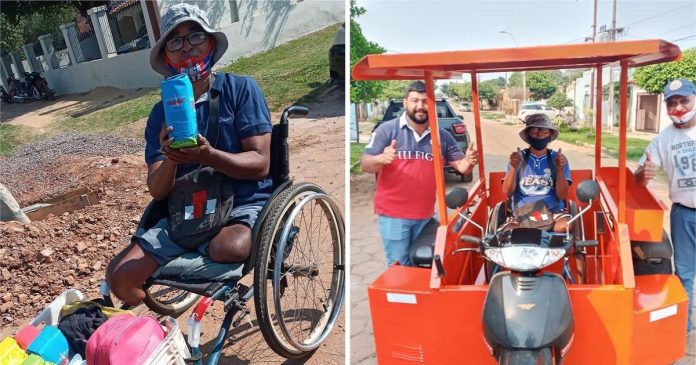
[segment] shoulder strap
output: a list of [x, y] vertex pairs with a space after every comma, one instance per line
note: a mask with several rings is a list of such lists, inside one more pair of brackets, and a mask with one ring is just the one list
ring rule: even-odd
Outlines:
[[553, 161], [551, 153], [552, 151], [551, 149], [547, 149], [547, 158], [551, 175], [552, 182], [553, 186], [555, 186], [556, 174], [556, 170], [555, 161]]
[[522, 155], [522, 158], [520, 162], [520, 166], [518, 167], [517, 176], [515, 180], [515, 190], [512, 201], [513, 203], [513, 211], [516, 207], [518, 202], [517, 201], [520, 191], [520, 183], [523, 173], [526, 168], [527, 164], [527, 160], [529, 155], [529, 149], [527, 148], [521, 151]]
[[207, 137], [213, 148], [217, 146], [219, 130], [219, 107], [220, 99], [219, 97], [221, 88], [224, 81], [224, 74], [222, 77], [218, 77], [217, 72], [210, 75], [213, 79], [211, 88], [209, 92], [209, 121]]

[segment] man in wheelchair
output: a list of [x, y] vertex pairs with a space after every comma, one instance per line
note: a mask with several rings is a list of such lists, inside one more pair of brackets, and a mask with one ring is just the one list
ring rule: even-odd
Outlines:
[[[153, 69], [166, 77], [186, 73], [192, 81], [195, 101], [195, 111], [198, 127], [198, 145], [190, 148], [172, 148], [171, 127], [166, 127], [162, 101], [155, 104], [149, 116], [145, 132], [146, 143], [145, 158], [148, 168], [147, 184], [151, 195], [156, 201], [167, 201], [169, 216], [160, 220], [150, 229], [139, 228], [130, 245], [115, 257], [108, 266], [106, 276], [111, 291], [130, 305], [136, 305], [145, 298], [143, 283], [161, 266], [189, 251], [196, 251], [219, 263], [242, 262], [249, 256], [252, 245], [252, 228], [259, 213], [272, 192], [272, 182], [269, 176], [271, 132], [270, 114], [263, 94], [254, 79], [230, 74], [220, 74], [214, 77], [211, 70], [227, 49], [228, 42], [224, 33], [211, 29], [206, 14], [196, 6], [184, 3], [171, 6], [161, 19], [161, 37], [151, 50], [150, 63]], [[177, 239], [175, 226], [189, 222], [195, 219], [202, 219], [211, 224], [192, 240]], [[185, 199], [178, 189], [181, 181], [193, 182], [203, 186], [203, 191], [194, 191], [192, 201]]]
[[503, 190], [508, 198], [507, 211], [507, 221], [499, 227], [499, 230], [506, 230], [518, 227], [536, 228], [561, 232], [565, 232], [569, 216], [565, 200], [568, 194], [569, 187], [572, 183], [570, 176], [570, 169], [566, 158], [560, 151], [554, 151], [548, 148], [548, 144], [558, 137], [558, 130], [546, 114], [531, 114], [525, 120], [526, 126], [519, 134], [523, 141], [531, 146], [527, 149], [518, 149], [510, 155], [508, 167], [503, 182]]

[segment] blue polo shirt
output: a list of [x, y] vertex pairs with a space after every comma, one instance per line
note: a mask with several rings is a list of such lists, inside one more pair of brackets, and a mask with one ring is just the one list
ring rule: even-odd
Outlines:
[[[246, 138], [271, 132], [272, 128], [269, 111], [263, 94], [255, 80], [249, 77], [239, 76], [231, 74], [224, 74], [225, 79], [220, 91], [218, 135], [216, 149], [231, 153], [242, 153], [242, 146], [241, 141]], [[160, 151], [159, 134], [165, 121], [163, 105], [161, 101], [154, 105], [148, 119], [145, 131], [146, 146], [145, 151], [145, 160], [148, 165], [166, 158]], [[260, 181], [231, 179], [235, 187], [235, 206], [264, 202], [272, 192], [272, 182], [270, 176]], [[195, 105], [199, 133], [207, 137], [209, 133], [208, 129], [209, 109], [209, 98], [201, 97]], [[177, 178], [199, 167], [197, 163], [179, 165], [177, 169]]]

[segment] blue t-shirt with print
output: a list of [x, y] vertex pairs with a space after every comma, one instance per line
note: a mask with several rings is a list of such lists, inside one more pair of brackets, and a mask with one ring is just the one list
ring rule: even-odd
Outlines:
[[[535, 156], [524, 149], [523, 155], [526, 159], [526, 165], [519, 182], [519, 186], [515, 200], [517, 207], [543, 200], [548, 209], [554, 213], [559, 213], [565, 209], [564, 201], [558, 199], [555, 190], [555, 181], [552, 180], [550, 164], [555, 162], [557, 155], [556, 151], [550, 150], [551, 162], [546, 153], [542, 156]], [[570, 186], [571, 184], [569, 163], [566, 163], [563, 173]], [[560, 174], [557, 170], [555, 174]], [[510, 168], [508, 163], [508, 169]]]
[[[218, 134], [216, 149], [231, 153], [242, 153], [242, 146], [241, 141], [246, 138], [271, 132], [272, 128], [269, 111], [263, 94], [255, 80], [249, 77], [239, 76], [231, 74], [224, 74], [225, 79], [220, 91]], [[234, 206], [265, 202], [272, 192], [272, 182], [270, 176], [262, 180], [258, 181], [235, 179], [230, 179], [234, 185], [235, 197]], [[146, 145], [145, 152], [145, 160], [148, 165], [166, 158], [160, 150], [159, 135], [162, 127], [165, 122], [164, 110], [161, 100], [153, 108], [149, 116], [145, 132]], [[202, 97], [195, 105], [199, 133], [205, 136], [209, 135], [208, 127], [209, 121], [209, 98]], [[194, 170], [199, 166], [196, 162], [177, 166], [177, 177]], [[223, 77], [222, 73], [217, 77]]]

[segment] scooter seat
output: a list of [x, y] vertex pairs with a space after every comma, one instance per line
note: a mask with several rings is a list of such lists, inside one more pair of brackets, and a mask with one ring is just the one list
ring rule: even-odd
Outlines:
[[429, 268], [432, 266], [435, 240], [438, 228], [440, 224], [436, 218], [431, 218], [423, 228], [412, 244], [409, 255], [414, 265], [418, 267]]

